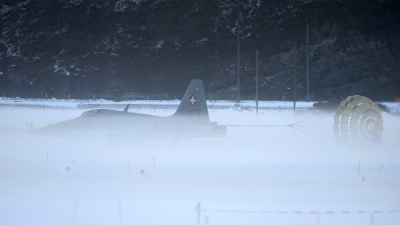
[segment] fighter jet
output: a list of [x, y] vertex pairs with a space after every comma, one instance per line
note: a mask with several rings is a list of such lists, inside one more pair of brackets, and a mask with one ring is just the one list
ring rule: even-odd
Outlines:
[[210, 122], [203, 84], [202, 80], [195, 79], [191, 81], [176, 112], [172, 116], [165, 117], [136, 113], [128, 113], [129, 103], [123, 111], [121, 111], [100, 108], [98, 109], [93, 109], [83, 112], [79, 117], [40, 128], [30, 131], [33, 134], [60, 137], [70, 137], [75, 138], [98, 137], [139, 139], [145, 140], [150, 139], [158, 139], [162, 138], [171, 139], [190, 138], [194, 137], [224, 135], [227, 130], [226, 126], [219, 125], [215, 122]]

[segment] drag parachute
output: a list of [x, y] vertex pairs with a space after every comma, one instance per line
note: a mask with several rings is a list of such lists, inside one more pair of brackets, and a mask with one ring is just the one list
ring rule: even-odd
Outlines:
[[356, 95], [354, 96], [350, 96], [343, 100], [336, 109], [336, 113], [334, 117], [334, 124], [333, 128], [335, 133], [336, 140], [342, 145], [349, 147], [353, 147], [372, 148], [377, 146], [381, 141], [382, 133], [384, 128], [383, 125], [383, 119], [380, 111], [377, 105], [367, 97]]
[[[335, 140], [340, 145], [344, 147], [353, 147], [370, 149], [375, 147], [380, 144], [383, 131], [383, 120], [382, 115], [377, 105], [368, 98], [363, 96], [356, 95], [354, 96], [349, 96], [339, 104], [334, 102], [322, 103], [318, 103], [319, 112], [290, 124], [289, 127], [319, 139], [328, 141]], [[333, 129], [333, 136], [332, 133], [332, 127]]]

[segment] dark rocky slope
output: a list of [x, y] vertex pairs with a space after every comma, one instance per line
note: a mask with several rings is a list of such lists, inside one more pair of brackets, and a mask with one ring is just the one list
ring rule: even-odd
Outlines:
[[309, 22], [310, 48], [310, 91], [312, 100], [340, 99], [353, 94], [365, 95], [374, 100], [391, 100], [400, 95], [400, 20], [400, 2], [387, 0], [376, 1], [270, 0], [254, 0], [243, 2], [224, 0], [152, 0], [62, 0], [24, 1], [2, 0], [0, 11], [0, 90], [4, 90], [6, 96], [50, 97], [67, 98], [69, 94], [75, 98], [86, 98], [95, 95], [100, 98], [117, 99], [125, 92], [167, 93], [171, 96], [180, 96], [191, 78], [202, 78], [213, 99], [235, 99], [237, 31], [240, 31], [241, 53], [241, 99], [254, 99], [255, 86], [255, 50], [259, 50], [260, 86], [260, 99], [279, 100], [284, 95], [291, 99], [293, 94], [294, 46], [298, 47], [297, 67], [299, 99], [304, 99], [306, 93], [305, 64], [306, 23]]

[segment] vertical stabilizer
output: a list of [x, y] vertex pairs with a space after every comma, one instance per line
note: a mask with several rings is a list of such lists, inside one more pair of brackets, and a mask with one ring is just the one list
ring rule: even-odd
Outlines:
[[186, 120], [190, 120], [192, 122], [197, 123], [210, 122], [209, 119], [208, 110], [206, 102], [205, 93], [203, 84], [202, 80], [193, 79], [190, 84], [183, 97], [177, 110], [171, 117], [178, 119]]

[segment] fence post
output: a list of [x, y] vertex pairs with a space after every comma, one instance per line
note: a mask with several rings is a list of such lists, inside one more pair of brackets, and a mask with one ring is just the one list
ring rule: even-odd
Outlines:
[[121, 208], [121, 200], [122, 199], [118, 198], [119, 212], [119, 225], [122, 225], [122, 221]]
[[376, 181], [376, 180], [378, 177], [380, 173], [384, 166], [383, 164], [379, 171], [374, 181]]
[[74, 225], [75, 223], [77, 211], [78, 205], [78, 199], [76, 199], [75, 203], [75, 207], [73, 217], [73, 223], [72, 224]]
[[200, 221], [201, 211], [201, 204], [199, 203], [198, 202], [195, 208], [195, 209], [197, 212], [197, 225], [200, 225]]
[[317, 225], [320, 225], [320, 213], [317, 213]]
[[47, 171], [47, 167], [49, 154], [49, 151], [47, 151], [46, 162], [45, 171]]

